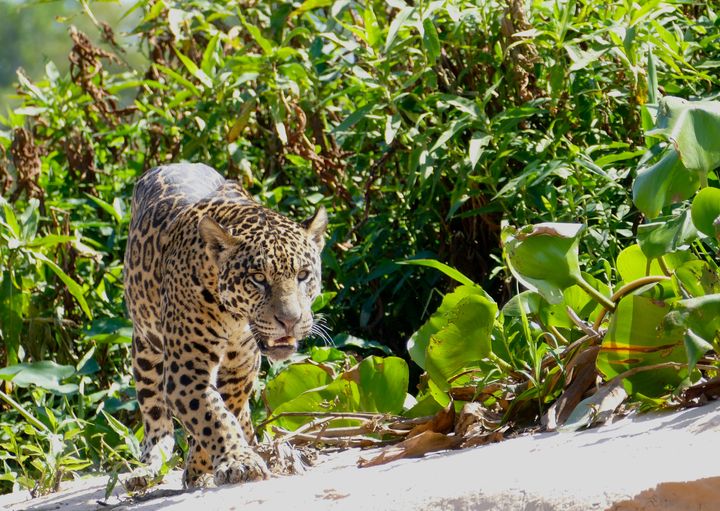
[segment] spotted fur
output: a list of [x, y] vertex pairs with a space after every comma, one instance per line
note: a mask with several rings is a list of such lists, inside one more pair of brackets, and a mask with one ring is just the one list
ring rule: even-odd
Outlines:
[[247, 403], [260, 365], [261, 351], [274, 360], [285, 359], [296, 350], [298, 340], [308, 335], [313, 325], [311, 302], [320, 293], [321, 276], [320, 253], [328, 220], [323, 208], [301, 225], [258, 204], [236, 181], [226, 180], [210, 167], [200, 164], [176, 164], [151, 169], [138, 180], [133, 197], [131, 222], [125, 258], [125, 299], [134, 325], [132, 349], [134, 374], [145, 434], [142, 458], [145, 467], [133, 473], [126, 483], [130, 490], [145, 486], [171, 454], [174, 444], [172, 417], [176, 415], [190, 436], [190, 447], [183, 480], [188, 487], [211, 483], [220, 484], [267, 478], [270, 473], [261, 458], [253, 450], [254, 435]]

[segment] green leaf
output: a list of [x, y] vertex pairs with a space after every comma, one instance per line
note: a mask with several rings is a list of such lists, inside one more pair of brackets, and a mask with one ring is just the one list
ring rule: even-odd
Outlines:
[[491, 135], [489, 135], [483, 132], [474, 132], [469, 143], [469, 157], [472, 169], [474, 169], [482, 154], [483, 149], [487, 146], [492, 139]]
[[405, 399], [407, 394], [409, 378], [409, 372], [407, 364], [404, 360], [398, 357], [384, 357], [372, 356], [365, 359], [358, 365], [360, 400], [360, 409], [369, 412], [389, 413], [398, 414], [402, 412]]
[[455, 315], [455, 309], [462, 300], [471, 296], [477, 296], [488, 299], [484, 290], [476, 285], [460, 285], [450, 293], [446, 294], [437, 310], [409, 339], [407, 345], [408, 352], [412, 360], [423, 369], [426, 369], [426, 351], [430, 343], [431, 337], [446, 327]]
[[92, 313], [84, 297], [84, 292], [81, 286], [69, 276], [55, 263], [40, 252], [34, 252], [33, 255], [44, 262], [63, 282], [66, 286], [71, 294], [76, 300], [85, 314], [90, 319], [92, 319]]
[[708, 343], [712, 343], [717, 341], [720, 330], [720, 294], [710, 294], [704, 296], [676, 301], [674, 305], [673, 310], [674, 314], [668, 319], [669, 323], [675, 326], [684, 328], [693, 331], [695, 335], [702, 337]]
[[[260, 47], [265, 55], [269, 55], [273, 53], [274, 46], [273, 42], [263, 36], [259, 28], [247, 22], [244, 17], [240, 14], [240, 18], [243, 25], [248, 31], [253, 38]], [[305, 4], [306, 3], [313, 0], [306, 0]]]
[[[360, 393], [358, 383], [352, 374], [343, 374], [329, 384], [313, 390], [309, 390], [302, 393], [290, 400], [280, 404], [272, 411], [276, 417], [285, 412], [347, 412], [360, 410]], [[288, 416], [279, 418], [273, 423], [290, 430], [294, 430], [311, 420], [311, 417]], [[340, 422], [333, 422], [334, 427], [348, 423], [350, 421]]]
[[450, 387], [448, 380], [466, 369], [476, 367], [478, 362], [488, 357], [492, 351], [491, 342], [491, 335], [498, 310], [496, 304], [481, 293], [474, 292], [461, 299], [454, 308], [445, 314], [445, 324], [441, 329], [431, 335], [425, 354], [425, 365], [429, 376], [439, 388], [446, 390]]
[[384, 136], [385, 143], [389, 145], [394, 141], [397, 132], [401, 125], [401, 117], [397, 114], [391, 115], [393, 116], [387, 115], [386, 120]]
[[338, 293], [330, 290], [329, 292], [324, 292], [317, 296], [312, 305], [312, 312], [314, 313], [319, 311], [326, 307]]
[[671, 96], [660, 99], [657, 121], [657, 129], [648, 134], [664, 134], [671, 140], [685, 167], [690, 170], [705, 174], [714, 169], [720, 164], [720, 139], [717, 135], [720, 130], [720, 101], [691, 101]]
[[563, 298], [563, 290], [582, 280], [579, 266], [578, 253], [579, 236], [584, 227], [582, 224], [550, 223], [541, 223], [517, 230], [510, 228], [503, 232], [503, 241], [506, 261], [514, 277], [529, 289], [539, 292], [549, 303], [560, 303]]
[[372, 48], [377, 49], [382, 37], [382, 30], [381, 30], [377, 19], [371, 5], [368, 5], [363, 12], [363, 18], [367, 41]]
[[212, 81], [203, 70], [199, 69], [197, 65], [189, 58], [180, 52], [177, 48], [173, 47], [176, 54], [191, 75], [198, 79], [204, 86], [208, 88], [212, 88]]
[[291, 12], [287, 19], [289, 19], [309, 11], [312, 10], [323, 7], [328, 7], [334, 4], [334, 0], [305, 0], [298, 8]]
[[112, 216], [117, 223], [122, 223], [122, 217], [116, 209], [110, 204], [106, 202], [99, 198], [87, 193], [83, 194], [91, 200], [111, 216]]
[[392, 46], [399, 31], [407, 22], [409, 17], [414, 13], [415, 9], [416, 8], [408, 6], [398, 12], [390, 25], [385, 45], [384, 50], [387, 53], [391, 46]]
[[201, 64], [201, 68], [204, 73], [209, 76], [213, 72], [215, 55], [220, 33], [218, 32], [211, 38], [206, 47], [203, 53]]
[[47, 390], [64, 394], [75, 392], [79, 387], [75, 384], [62, 384], [61, 381], [74, 375], [76, 371], [74, 367], [70, 365], [60, 365], [52, 361], [37, 361], [39, 362], [17, 364], [0, 369], [0, 380], [10, 380], [16, 385], [20, 387], [26, 387], [34, 385]]
[[474, 282], [459, 271], [439, 261], [430, 259], [412, 259], [410, 260], [398, 261], [397, 264], [423, 266], [433, 268], [440, 271], [449, 277], [461, 284], [467, 286], [478, 286]]
[[653, 275], [659, 276], [664, 275], [659, 263], [655, 259], [650, 260], [643, 252], [638, 244], [626, 248], [618, 255], [616, 263], [617, 270], [621, 277], [623, 282], [629, 282], [646, 276]]
[[658, 216], [664, 206], [680, 202], [690, 197], [698, 188], [700, 181], [699, 177], [696, 173], [688, 171], [672, 147], [668, 147], [661, 158], [652, 166], [639, 168], [637, 176], [632, 187], [633, 201], [637, 208], [649, 218], [654, 218]]
[[699, 297], [708, 294], [720, 293], [720, 276], [710, 266], [707, 262], [699, 260], [692, 260], [683, 263], [674, 270], [673, 275], [677, 282], [682, 285], [685, 290], [690, 296]]
[[18, 355], [20, 348], [21, 334], [23, 327], [23, 300], [22, 291], [16, 288], [13, 284], [13, 279], [9, 271], [4, 270], [0, 282], [0, 332], [3, 344], [6, 351], [7, 364], [12, 365], [18, 362]]
[[[670, 302], [649, 296], [632, 294], [621, 299], [612, 317], [607, 333], [603, 340], [596, 364], [606, 379], [610, 379], [632, 368], [657, 364], [665, 362], [683, 362], [687, 359], [684, 346], [683, 333], [679, 328], [667, 328], [664, 318], [671, 308]], [[637, 392], [651, 396], [661, 396], [679, 384], [686, 375], [688, 371], [670, 368], [637, 373], [627, 379], [626, 386], [631, 394]]]
[[693, 200], [691, 208], [692, 221], [697, 229], [704, 234], [720, 241], [720, 189], [711, 187], [706, 187], [699, 191]]
[[353, 336], [346, 333], [342, 333], [334, 337], [333, 344], [336, 348], [358, 348], [362, 350], [378, 350], [388, 355], [392, 355], [393, 353], [389, 347], [377, 341], [364, 339]]
[[140, 459], [141, 451], [139, 443], [132, 432], [127, 426], [111, 415], [102, 410], [102, 414], [108, 422], [108, 425], [123, 439], [125, 444], [135, 459]]
[[275, 410], [284, 403], [288, 402], [305, 392], [312, 389], [316, 389], [327, 385], [332, 382], [332, 376], [326, 371], [317, 365], [306, 363], [300, 363], [296, 364], [292, 364], [267, 383], [264, 393], [265, 398], [271, 410]]
[[685, 210], [680, 214], [673, 217], [669, 221], [643, 224], [638, 227], [637, 237], [638, 243], [643, 253], [649, 258], [656, 258], [666, 254], [686, 249], [689, 243], [693, 241], [697, 236], [697, 231], [691, 220], [689, 211]]
[[684, 341], [684, 345], [687, 356], [688, 364], [688, 370], [692, 371], [695, 367], [698, 361], [703, 357], [705, 353], [713, 349], [713, 345], [695, 333], [690, 328], [685, 332]]
[[435, 26], [431, 18], [425, 18], [422, 23], [423, 29], [423, 45], [428, 56], [428, 59], [431, 65], [434, 65], [436, 61], [441, 55], [441, 46], [438, 34]]

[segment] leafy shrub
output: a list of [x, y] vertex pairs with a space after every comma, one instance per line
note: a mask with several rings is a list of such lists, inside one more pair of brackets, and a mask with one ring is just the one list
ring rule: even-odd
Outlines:
[[[242, 9], [233, 2], [139, 0], [128, 11], [139, 19], [133, 32], [147, 61], [139, 69], [127, 65], [111, 28], [97, 23], [106, 44], [98, 48], [83, 34], [71, 28], [70, 72], [62, 75], [48, 62], [45, 79], [35, 83], [18, 73], [21, 106], [0, 119], [0, 183], [3, 189], [0, 255], [0, 327], [7, 397], [20, 405], [2, 409], [3, 445], [15, 445], [4, 460], [8, 480], [26, 486], [50, 464], [40, 453], [60, 453], [99, 466], [131, 457], [134, 436], [97, 410], [132, 414], [127, 323], [123, 318], [121, 270], [132, 184], [145, 169], [169, 161], [204, 161], [245, 184], [261, 201], [300, 219], [322, 202], [332, 212], [332, 233], [325, 256], [326, 290], [336, 294], [325, 311], [333, 332], [379, 341], [404, 356], [406, 340], [416, 331], [410, 354], [429, 373], [412, 413], [431, 413], [459, 388], [478, 388], [508, 375], [520, 381], [511, 414], [535, 416], [559, 396], [562, 367], [547, 368], [546, 355], [581, 335], [570, 319], [527, 293], [494, 312], [514, 294], [500, 248], [501, 223], [578, 222], [588, 227], [577, 243], [582, 278], [599, 291], [628, 278], [614, 261], [638, 254], [623, 252], [643, 218], [628, 200], [633, 171], [641, 164], [645, 176], [677, 172], [677, 159], [662, 145], [652, 144], [647, 158], [644, 133], [652, 124], [657, 91], [690, 98], [706, 95], [717, 87], [717, 18], [710, 6], [655, 2], [638, 3], [536, 2], [525, 12], [523, 2], [472, 2], [461, 0], [407, 5], [403, 2], [260, 2]], [[51, 386], [17, 386], [18, 364], [37, 364], [51, 359], [63, 367]], [[410, 258], [441, 260], [460, 271], [460, 288], [434, 271], [397, 263]], [[468, 345], [473, 364], [466, 366], [457, 350], [422, 346], [433, 335], [452, 347], [465, 329], [482, 342]], [[672, 194], [647, 206], [640, 176], [633, 191], [637, 208], [647, 216], [671, 212]], [[561, 290], [584, 320], [601, 314], [583, 290]], [[359, 361], [335, 354], [322, 385], [334, 385]], [[88, 416], [102, 424], [81, 442], [50, 449], [55, 434], [71, 440]], [[406, 375], [396, 358], [360, 360], [358, 367], [389, 365], [400, 382]], [[693, 242], [700, 259], [681, 271], [715, 270], [701, 243]], [[494, 321], [456, 325], [446, 314], [456, 309]], [[709, 232], [708, 192], [700, 193], [697, 226]], [[680, 173], [687, 199], [706, 177]], [[18, 426], [18, 414], [41, 421], [47, 428]], [[55, 428], [46, 408], [56, 417], [76, 417]], [[54, 468], [39, 486], [47, 488], [60, 471]], [[22, 473], [26, 455], [40, 464]], [[649, 240], [668, 237], [643, 226]], [[548, 343], [540, 325], [547, 326], [557, 341]], [[57, 386], [78, 385], [65, 396]], [[695, 314], [690, 303], [676, 314]], [[311, 351], [304, 363], [327, 352]], [[410, 367], [408, 379], [415, 382], [418, 370]]]

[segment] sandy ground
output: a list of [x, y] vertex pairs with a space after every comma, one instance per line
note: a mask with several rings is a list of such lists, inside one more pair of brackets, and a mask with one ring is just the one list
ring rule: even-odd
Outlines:
[[467, 510], [586, 511], [597, 510], [632, 511], [720, 511], [720, 401], [702, 407], [666, 414], [633, 415], [606, 426], [577, 433], [545, 433], [515, 438], [500, 443], [459, 451], [439, 453], [421, 459], [403, 460], [376, 467], [356, 468], [358, 456], [369, 457], [367, 452], [347, 451], [332, 456], [302, 475], [200, 491], [180, 493], [180, 473], [173, 473], [147, 500], [135, 501], [128, 498], [120, 485], [109, 499], [103, 498], [107, 477], [98, 477], [64, 483], [60, 493], [33, 500], [25, 492], [0, 497], [0, 505], [11, 511], [28, 510], [84, 511], [101, 509], [218, 511], [223, 510], [369, 510]]

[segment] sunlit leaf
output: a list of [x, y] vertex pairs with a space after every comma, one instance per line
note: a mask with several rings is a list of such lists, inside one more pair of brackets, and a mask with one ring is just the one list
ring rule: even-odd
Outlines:
[[704, 234], [713, 238], [720, 239], [720, 189], [711, 187], [707, 187], [699, 191], [693, 200], [691, 208], [692, 220], [696, 228]]
[[[685, 362], [687, 358], [685, 353], [683, 332], [676, 328], [668, 328], [664, 321], [665, 316], [671, 309], [671, 305], [668, 301], [655, 299], [649, 296], [631, 294], [620, 300], [602, 343], [597, 362], [598, 368], [606, 379], [611, 379], [633, 368], [658, 364], [665, 362]], [[660, 396], [680, 383], [687, 373], [673, 368], [667, 368], [637, 373], [626, 380], [626, 387], [630, 393], [640, 392], [645, 395]]]
[[688, 244], [697, 237], [697, 232], [690, 217], [689, 211], [686, 210], [667, 221], [643, 224], [638, 227], [637, 241], [644, 254], [649, 258], [654, 258], [683, 249], [687, 248]]
[[690, 197], [698, 188], [700, 181], [698, 174], [687, 169], [683, 164], [674, 148], [668, 147], [657, 162], [651, 166], [638, 169], [638, 174], [632, 185], [633, 201], [637, 208], [643, 212], [648, 218], [654, 218], [659, 215], [663, 207], [680, 202]]
[[513, 276], [529, 289], [537, 291], [551, 303], [560, 303], [563, 290], [577, 283], [582, 279], [579, 266], [578, 253], [579, 234], [584, 227], [580, 224], [542, 223], [531, 226], [527, 226], [519, 230], [506, 230], [504, 234], [504, 245], [506, 260]]
[[690, 170], [705, 174], [720, 165], [720, 140], [716, 135], [720, 130], [720, 101], [691, 101], [671, 96], [660, 99], [657, 121], [657, 128], [649, 134], [663, 133], [671, 140], [685, 167]]

